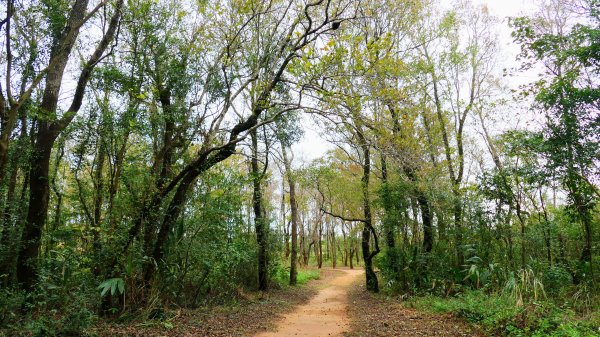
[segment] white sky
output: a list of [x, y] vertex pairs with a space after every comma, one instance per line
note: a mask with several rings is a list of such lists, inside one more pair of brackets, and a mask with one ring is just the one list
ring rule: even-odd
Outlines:
[[[503, 64], [499, 64], [500, 69], [505, 68], [517, 67], [519, 65], [515, 58], [518, 52], [518, 47], [512, 41], [510, 35], [511, 31], [508, 25], [508, 17], [522, 16], [531, 13], [535, 10], [535, 0], [472, 0], [474, 5], [486, 5], [491, 14], [499, 18], [501, 22], [499, 26], [499, 30], [500, 49], [503, 55], [498, 58], [506, 62]], [[319, 136], [319, 128], [310, 121], [310, 117], [304, 117], [304, 136], [302, 140], [293, 146], [294, 156], [296, 163], [301, 165], [302, 162], [307, 162], [322, 156], [333, 147]], [[518, 85], [530, 82], [531, 77], [526, 75], [521, 75], [516, 77], [512, 77], [508, 83], [511, 88], [516, 89]], [[443, 6], [450, 9], [455, 0], [440, 0]]]

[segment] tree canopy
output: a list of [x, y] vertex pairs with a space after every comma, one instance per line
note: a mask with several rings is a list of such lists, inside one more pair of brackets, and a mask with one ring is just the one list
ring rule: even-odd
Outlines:
[[[510, 297], [518, 308], [542, 299], [583, 316], [598, 310], [600, 198], [600, 5], [597, 0], [540, 0], [535, 13], [502, 21], [485, 6], [461, 0], [451, 3], [420, 0], [270, 0], [191, 1], [179, 0], [6, 0], [2, 5], [0, 70], [0, 331], [42, 335], [82, 334], [99, 317], [107, 319], [129, 315], [154, 319], [170, 307], [193, 307], [225, 302], [246, 290], [263, 292], [303, 282], [301, 273], [309, 266], [364, 267], [366, 290], [391, 294], [451, 296], [476, 292]], [[515, 60], [506, 60], [501, 31], [510, 31], [514, 46], [520, 48]], [[302, 146], [329, 146], [321, 158], [302, 160]], [[306, 140], [303, 131], [308, 123], [317, 128], [321, 138]], [[56, 313], [56, 323], [43, 319]]]

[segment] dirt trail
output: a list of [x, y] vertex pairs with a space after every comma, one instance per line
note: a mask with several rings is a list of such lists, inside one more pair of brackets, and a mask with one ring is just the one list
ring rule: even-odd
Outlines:
[[363, 270], [336, 269], [344, 273], [330, 280], [322, 290], [306, 304], [298, 307], [292, 312], [284, 316], [284, 318], [277, 323], [276, 331], [259, 333], [256, 337], [311, 336], [311, 337], [328, 336], [342, 336], [342, 333], [349, 331], [349, 321], [347, 311], [347, 293], [352, 283], [363, 274]]

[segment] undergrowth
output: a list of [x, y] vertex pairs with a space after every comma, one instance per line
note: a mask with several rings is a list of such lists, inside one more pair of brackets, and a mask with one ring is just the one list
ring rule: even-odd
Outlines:
[[431, 295], [410, 298], [406, 304], [417, 309], [438, 313], [451, 313], [481, 327], [485, 331], [495, 336], [519, 337], [523, 336], [540, 337], [544, 336], [557, 337], [585, 337], [600, 336], [600, 314], [596, 311], [592, 311], [584, 317], [578, 314], [566, 303], [560, 307], [551, 299], [534, 300], [518, 305], [513, 297], [504, 293], [487, 293], [481, 290], [471, 290], [453, 297], [444, 298]]
[[[297, 285], [302, 285], [306, 284], [309, 280], [316, 280], [320, 278], [320, 271], [316, 269], [299, 269], [297, 276]], [[274, 282], [280, 287], [284, 287], [289, 285], [289, 269], [285, 268], [281, 268], [281, 269], [274, 273], [272, 280]]]

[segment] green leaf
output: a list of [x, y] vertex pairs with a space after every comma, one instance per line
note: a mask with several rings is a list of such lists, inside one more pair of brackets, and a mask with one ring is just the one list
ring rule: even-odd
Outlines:
[[125, 290], [125, 284], [123, 279], [121, 278], [113, 278], [106, 280], [99, 285], [97, 289], [102, 291], [101, 292], [100, 296], [101, 294], [102, 297], [106, 295], [109, 290], [110, 290], [111, 295], [119, 294], [123, 294]]
[[120, 278], [118, 284], [117, 282], [118, 288], [118, 290], [120, 294], [123, 294], [125, 290], [125, 285], [123, 280], [121, 279]]
[[117, 286], [118, 282], [113, 282], [111, 285], [111, 295], [114, 295], [117, 289]]

